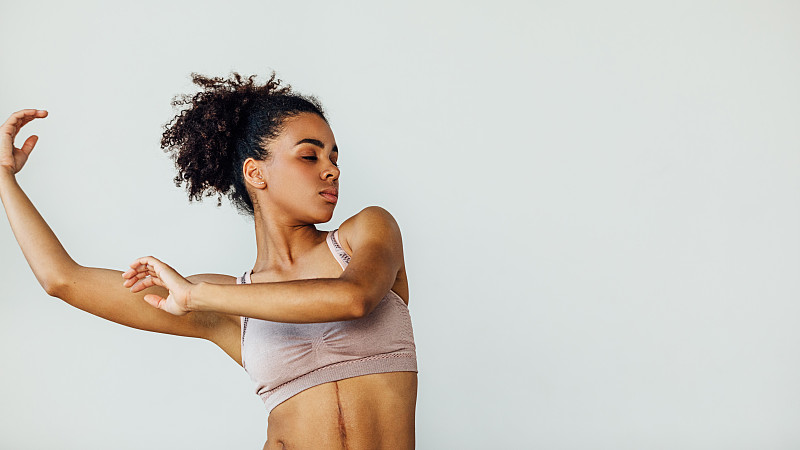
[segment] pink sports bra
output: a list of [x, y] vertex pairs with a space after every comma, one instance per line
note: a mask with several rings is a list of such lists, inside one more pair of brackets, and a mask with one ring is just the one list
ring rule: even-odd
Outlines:
[[[255, 393], [261, 397], [267, 409], [267, 415], [279, 404], [305, 389], [324, 383], [367, 374], [403, 371], [417, 372], [416, 349], [408, 306], [396, 293], [390, 290], [370, 314], [356, 320], [305, 324], [274, 322], [246, 317], [242, 317], [241, 348], [243, 366], [256, 386]], [[351, 259], [338, 243], [338, 229], [328, 233], [327, 242], [331, 251], [344, 270]], [[236, 280], [238, 284], [250, 283], [251, 269]]]

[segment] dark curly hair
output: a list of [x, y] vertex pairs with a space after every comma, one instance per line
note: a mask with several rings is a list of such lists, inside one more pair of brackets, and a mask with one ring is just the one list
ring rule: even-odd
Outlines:
[[245, 187], [242, 167], [245, 160], [251, 157], [257, 160], [267, 160], [271, 155], [264, 144], [280, 135], [285, 119], [305, 112], [317, 114], [327, 122], [321, 103], [316, 97], [303, 95], [292, 92], [290, 84], [280, 87], [281, 83], [273, 70], [270, 79], [263, 85], [256, 85], [253, 81], [256, 75], [244, 78], [234, 71], [228, 79], [217, 77], [209, 78], [195, 73], [191, 73], [192, 81], [203, 88], [201, 92], [173, 97], [172, 107], [190, 106], [178, 113], [171, 121], [164, 125], [165, 130], [161, 139], [161, 145], [175, 163], [178, 173], [174, 180], [178, 188], [186, 180], [190, 200], [202, 200], [203, 196], [219, 195], [217, 206], [221, 206], [222, 196], [226, 194], [239, 213], [252, 216], [254, 212], [252, 201]]

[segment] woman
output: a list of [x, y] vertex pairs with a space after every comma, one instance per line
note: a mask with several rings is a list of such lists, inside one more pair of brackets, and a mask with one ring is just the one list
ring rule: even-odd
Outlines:
[[151, 256], [138, 258], [126, 272], [82, 266], [73, 261], [17, 183], [14, 175], [22, 168], [39, 138], [31, 135], [20, 148], [14, 147], [14, 138], [27, 122], [48, 116], [46, 110], [20, 110], [2, 124], [0, 158], [0, 195], [14, 234], [34, 274], [47, 293], [87, 312], [127, 326], [156, 332], [208, 339], [216, 344], [249, 373], [269, 413], [265, 449], [414, 449], [417, 372], [415, 347], [408, 307], [408, 290], [400, 230], [392, 216], [380, 207], [369, 207], [343, 222], [337, 230], [325, 232], [314, 226], [331, 220], [338, 196], [338, 147], [317, 98], [292, 93], [290, 86], [281, 87], [274, 74], [262, 87], [234, 73], [230, 79], [208, 78], [193, 74], [193, 81], [204, 89], [172, 103], [189, 106], [166, 125], [161, 145], [171, 153], [178, 169], [177, 184], [185, 180], [191, 198], [201, 199], [204, 193], [227, 195], [238, 210], [254, 218], [258, 254], [254, 266], [239, 277], [217, 274], [180, 275], [174, 268]]

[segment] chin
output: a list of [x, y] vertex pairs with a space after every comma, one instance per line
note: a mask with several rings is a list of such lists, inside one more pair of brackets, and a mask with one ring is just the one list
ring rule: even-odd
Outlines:
[[333, 215], [333, 210], [328, 211], [330, 212], [320, 215], [315, 215], [314, 218], [314, 222], [312, 222], [316, 224], [319, 223], [324, 223], [328, 222], [332, 219]]

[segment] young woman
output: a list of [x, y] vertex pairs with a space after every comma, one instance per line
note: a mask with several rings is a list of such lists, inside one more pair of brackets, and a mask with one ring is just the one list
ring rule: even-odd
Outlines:
[[156, 332], [202, 338], [212, 341], [248, 372], [268, 410], [267, 449], [414, 449], [417, 367], [415, 347], [408, 307], [408, 290], [400, 230], [392, 216], [381, 207], [369, 206], [331, 231], [319, 231], [314, 224], [330, 221], [338, 198], [338, 147], [318, 99], [292, 92], [290, 86], [281, 87], [274, 74], [263, 86], [235, 73], [228, 79], [208, 78], [193, 74], [193, 81], [204, 89], [172, 103], [188, 106], [166, 125], [161, 145], [172, 154], [179, 172], [175, 183], [187, 182], [190, 198], [200, 199], [204, 193], [227, 195], [238, 211], [254, 216], [257, 256], [254, 267], [240, 276], [201, 274], [184, 277], [164, 262], [151, 256], [138, 258], [126, 272], [82, 266], [73, 261], [17, 183], [15, 176], [22, 168], [39, 138], [31, 135], [19, 149], [13, 143], [25, 123], [48, 116], [45, 110], [26, 109], [14, 113], [2, 126], [0, 149], [0, 195], [13, 231], [27, 261], [46, 292], [78, 308], [123, 325]]

